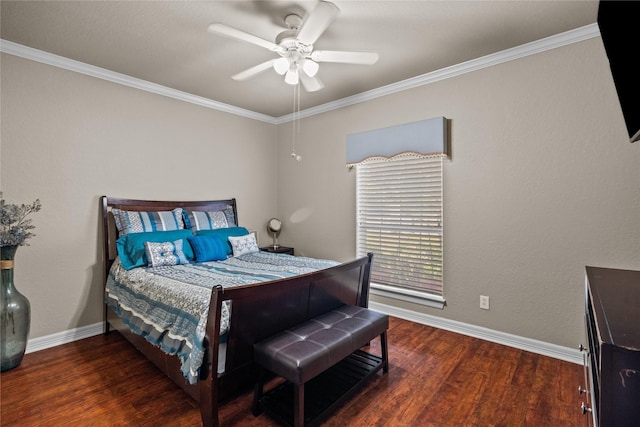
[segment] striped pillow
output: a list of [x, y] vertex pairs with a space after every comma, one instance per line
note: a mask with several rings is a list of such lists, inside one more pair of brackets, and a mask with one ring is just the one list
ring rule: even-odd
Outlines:
[[188, 240], [192, 248], [196, 258], [196, 262], [200, 262], [215, 261], [227, 259], [226, 247], [225, 243], [218, 236], [204, 235], [188, 236]]
[[184, 211], [184, 215], [185, 223], [195, 232], [201, 230], [211, 230], [232, 227], [237, 227], [232, 207], [229, 207], [219, 211]]
[[130, 233], [135, 233], [159, 231], [170, 231], [184, 229], [184, 224], [182, 218], [182, 208], [177, 208], [171, 211], [152, 211], [148, 212], [142, 211], [128, 211], [117, 209], [112, 209], [112, 213], [114, 217], [115, 223], [120, 235], [124, 235]]

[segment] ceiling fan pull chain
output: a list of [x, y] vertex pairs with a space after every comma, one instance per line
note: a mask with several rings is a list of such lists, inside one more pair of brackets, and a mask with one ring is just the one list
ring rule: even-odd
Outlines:
[[297, 161], [301, 161], [302, 156], [296, 153], [296, 140], [299, 133], [300, 127], [299, 121], [300, 101], [300, 83], [293, 85], [293, 111], [292, 134], [292, 151], [290, 156]]

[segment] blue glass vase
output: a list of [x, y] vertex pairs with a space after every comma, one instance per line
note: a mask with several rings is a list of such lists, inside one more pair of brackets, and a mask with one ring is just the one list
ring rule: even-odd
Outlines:
[[2, 372], [15, 368], [21, 363], [25, 353], [30, 326], [30, 304], [27, 298], [16, 289], [14, 283], [14, 258], [18, 246], [5, 246], [0, 248], [0, 271], [1, 275], [0, 292], [0, 348], [1, 368]]

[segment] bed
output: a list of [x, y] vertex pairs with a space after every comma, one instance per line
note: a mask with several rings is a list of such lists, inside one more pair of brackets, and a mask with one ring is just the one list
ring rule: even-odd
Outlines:
[[[188, 394], [199, 403], [203, 426], [218, 426], [217, 403], [232, 398], [255, 383], [257, 370], [253, 362], [253, 344], [283, 330], [344, 304], [367, 307], [372, 254], [345, 263], [257, 251], [257, 245], [248, 231], [239, 225], [236, 199], [200, 201], [150, 201], [103, 197], [99, 200], [102, 215], [105, 312], [105, 334], [116, 329], [142, 353]], [[215, 248], [196, 251], [204, 243]], [[213, 235], [217, 238], [200, 238]]]

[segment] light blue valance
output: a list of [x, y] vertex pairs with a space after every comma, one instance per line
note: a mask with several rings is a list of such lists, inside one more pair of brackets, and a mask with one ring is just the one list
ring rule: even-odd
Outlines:
[[384, 128], [347, 135], [346, 154], [347, 165], [353, 165], [372, 158], [389, 158], [406, 153], [413, 153], [424, 156], [441, 154], [448, 155], [447, 130], [446, 118], [442, 117], [428, 119]]

